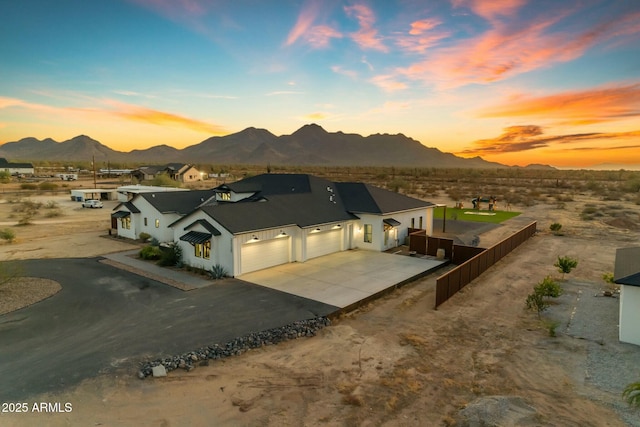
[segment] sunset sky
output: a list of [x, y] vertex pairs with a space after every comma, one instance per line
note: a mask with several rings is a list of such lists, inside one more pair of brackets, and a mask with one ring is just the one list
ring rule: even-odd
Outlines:
[[363, 134], [402, 133], [432, 147], [466, 157], [476, 156], [510, 165], [540, 163], [564, 167], [583, 167], [605, 163], [640, 165], [640, 0], [383, 0], [377, 1], [299, 0], [22, 0], [0, 2], [0, 144], [28, 137], [63, 141], [83, 133], [116, 150], [127, 151], [164, 144], [180, 148], [195, 144], [211, 136], [232, 134], [251, 126], [269, 130], [276, 135], [289, 134], [308, 123], [317, 123], [328, 131]]

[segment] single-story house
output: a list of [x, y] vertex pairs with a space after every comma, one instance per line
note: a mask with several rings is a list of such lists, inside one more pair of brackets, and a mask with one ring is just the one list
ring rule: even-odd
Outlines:
[[158, 175], [165, 174], [175, 181], [185, 183], [194, 182], [202, 180], [202, 173], [196, 169], [193, 165], [181, 163], [170, 163], [166, 165], [144, 166], [139, 168], [131, 172], [131, 175], [139, 181], [145, 181], [152, 180], [158, 176]]
[[8, 172], [11, 175], [34, 175], [34, 166], [30, 163], [12, 163], [6, 160], [6, 158], [0, 158], [0, 170]]
[[618, 248], [616, 252], [614, 275], [614, 282], [620, 285], [619, 328], [619, 341], [639, 345], [640, 345], [640, 315], [640, 247]]
[[434, 204], [363, 183], [337, 183], [306, 174], [264, 174], [214, 188], [215, 197], [169, 225], [174, 232], [173, 240], [182, 246], [183, 263], [207, 270], [216, 265], [222, 266], [231, 277], [289, 262], [301, 262], [324, 255], [355, 248], [382, 251], [398, 246], [408, 234], [408, 228], [423, 228], [430, 235], [433, 229], [433, 212]]
[[174, 237], [174, 232], [168, 225], [192, 211], [198, 206], [216, 195], [214, 190], [195, 190], [193, 191], [165, 192], [142, 192], [135, 195], [131, 200], [118, 204], [114, 209], [111, 215], [112, 228], [118, 230], [116, 235], [137, 240], [141, 233], [146, 233], [162, 242], [172, 242]]

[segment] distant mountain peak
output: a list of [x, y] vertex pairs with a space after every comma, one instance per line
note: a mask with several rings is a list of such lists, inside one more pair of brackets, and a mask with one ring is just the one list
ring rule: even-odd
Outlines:
[[374, 134], [365, 137], [356, 133], [328, 132], [315, 122], [303, 126], [290, 135], [277, 136], [265, 129], [249, 127], [239, 132], [223, 136], [213, 136], [193, 145], [179, 149], [165, 145], [158, 145], [142, 150], [133, 150], [127, 153], [113, 150], [86, 135], [80, 135], [61, 143], [48, 139], [43, 143], [31, 138], [0, 145], [0, 157], [15, 158], [33, 161], [42, 160], [54, 161], [85, 160], [95, 157], [96, 161], [117, 161], [142, 164], [152, 162], [159, 164], [177, 162], [201, 164], [257, 164], [345, 166], [394, 166], [456, 168], [485, 168], [506, 167], [497, 163], [488, 162], [480, 158], [467, 159], [426, 146], [419, 141], [401, 134]]
[[312, 134], [315, 135], [324, 134], [328, 134], [328, 132], [323, 128], [320, 125], [313, 123], [309, 124], [307, 124], [303, 126], [292, 134], [297, 136], [302, 135], [308, 135]]

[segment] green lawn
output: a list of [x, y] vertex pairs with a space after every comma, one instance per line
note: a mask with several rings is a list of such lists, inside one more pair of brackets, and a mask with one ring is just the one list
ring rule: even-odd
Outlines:
[[[447, 216], [447, 220], [453, 220], [455, 219], [467, 221], [499, 223], [519, 215], [521, 212], [503, 211], [498, 210], [494, 211], [483, 210], [465, 209], [459, 209], [451, 207], [447, 207], [446, 210]], [[435, 208], [434, 219], [443, 219], [444, 207]]]

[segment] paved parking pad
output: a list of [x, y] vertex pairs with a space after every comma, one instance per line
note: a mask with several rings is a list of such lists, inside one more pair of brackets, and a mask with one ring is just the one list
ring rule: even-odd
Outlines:
[[242, 275], [239, 279], [266, 287], [342, 308], [349, 306], [405, 281], [433, 270], [444, 264], [445, 261], [429, 258], [423, 258], [361, 250], [350, 250], [317, 258], [301, 263], [290, 263]]
[[31, 306], [0, 316], [0, 396], [5, 401], [20, 399], [39, 393], [57, 391], [91, 377], [121, 368], [134, 375], [141, 361], [179, 354], [215, 343], [224, 343], [237, 337], [282, 326], [297, 321], [331, 314], [340, 308], [238, 280], [229, 279], [201, 288], [185, 292], [152, 279], [101, 263], [98, 258], [82, 259], [23, 260], [20, 265], [26, 276], [48, 278], [61, 283], [62, 290], [51, 297]]

